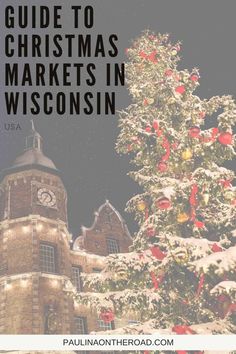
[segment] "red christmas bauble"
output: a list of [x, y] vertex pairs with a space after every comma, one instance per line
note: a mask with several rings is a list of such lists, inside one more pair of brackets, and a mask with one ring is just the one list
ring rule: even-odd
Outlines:
[[169, 199], [164, 197], [165, 198], [158, 199], [156, 203], [156, 206], [160, 209], [169, 209], [171, 207], [171, 203]]
[[171, 76], [173, 73], [174, 72], [170, 69], [169, 69], [165, 71], [165, 76]]
[[154, 130], [156, 131], [157, 129], [158, 131], [159, 125], [157, 120], [154, 120], [153, 122], [153, 126], [152, 124]]
[[185, 90], [185, 86], [183, 85], [179, 85], [181, 86], [177, 86], [175, 90], [176, 92], [180, 94], [184, 94]]
[[215, 243], [214, 243], [211, 248], [211, 249], [214, 253], [219, 252], [221, 252], [223, 249]]
[[218, 137], [218, 142], [219, 140], [220, 144], [225, 145], [230, 145], [232, 143], [233, 135], [229, 132], [222, 132]]
[[196, 227], [201, 229], [205, 227], [204, 223], [198, 220], [197, 219], [194, 223], [194, 224]]
[[155, 51], [153, 51], [148, 57], [148, 58], [151, 62], [156, 63], [158, 62], [156, 56], [157, 52]]
[[146, 59], [147, 58], [147, 54], [145, 52], [141, 51], [140, 50], [139, 56]]
[[194, 126], [190, 128], [189, 131], [189, 136], [193, 138], [198, 138], [201, 130], [200, 129], [198, 126]]
[[114, 319], [114, 314], [112, 310], [105, 310], [101, 312], [100, 316], [99, 316], [101, 320], [102, 320], [106, 323], [109, 323], [113, 321]]
[[147, 133], [151, 133], [151, 126], [146, 126], [145, 130]]
[[157, 164], [157, 168], [160, 172], [164, 172], [168, 169], [168, 165], [163, 161], [162, 161]]
[[199, 78], [198, 75], [194, 74], [192, 75], [191, 75], [190, 79], [193, 81], [198, 81]]

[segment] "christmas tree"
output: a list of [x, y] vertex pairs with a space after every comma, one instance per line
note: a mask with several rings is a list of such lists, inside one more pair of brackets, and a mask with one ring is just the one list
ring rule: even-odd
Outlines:
[[75, 295], [77, 301], [85, 303], [100, 314], [100, 318], [106, 322], [111, 322], [116, 318], [128, 317], [137, 321], [137, 325], [128, 325], [116, 330], [116, 333], [156, 333], [183, 334], [236, 333], [236, 248], [235, 244], [236, 202], [236, 191], [232, 184], [234, 172], [221, 166], [234, 157], [232, 126], [236, 119], [236, 104], [231, 95], [217, 96], [207, 99], [201, 99], [194, 92], [199, 85], [200, 76], [198, 69], [180, 71], [179, 67], [181, 43], [172, 44], [168, 35], [163, 35], [144, 32], [127, 50], [128, 60], [126, 70], [128, 88], [132, 98], [132, 104], [124, 111], [120, 112], [120, 133], [117, 143], [117, 152], [130, 155], [136, 170], [129, 174], [143, 188], [143, 193], [135, 196], [128, 202], [127, 210], [135, 213], [139, 228], [130, 253], [107, 256], [105, 270], [100, 274], [91, 274], [84, 277], [89, 291]]

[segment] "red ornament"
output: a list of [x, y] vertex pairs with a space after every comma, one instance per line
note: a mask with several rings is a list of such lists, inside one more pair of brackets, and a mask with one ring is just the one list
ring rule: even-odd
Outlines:
[[219, 135], [218, 140], [220, 143], [220, 144], [224, 145], [228, 145], [232, 144], [233, 136], [230, 132], [223, 132]]
[[214, 243], [211, 248], [211, 249], [214, 253], [218, 252], [222, 252], [224, 250], [222, 248], [215, 243]]
[[148, 57], [146, 53], [142, 51], [140, 51], [139, 54], [140, 57], [146, 59], [148, 58], [146, 57]]
[[154, 228], [150, 227], [147, 228], [147, 233], [148, 237], [154, 237], [155, 236], [155, 232]]
[[114, 318], [114, 314], [112, 310], [110, 309], [106, 309], [108, 310], [103, 310], [100, 314], [100, 316], [99, 316], [101, 320], [102, 320], [106, 323], [109, 323], [113, 321], [115, 317]]
[[193, 138], [198, 138], [201, 130], [200, 129], [198, 126], [194, 126], [190, 128], [189, 131], [189, 136]]
[[185, 90], [185, 89], [184, 85], [179, 85], [181, 86], [176, 87], [175, 91], [180, 94], [184, 94]]
[[157, 52], [155, 51], [153, 51], [148, 57], [149, 60], [154, 63], [157, 63], [158, 61], [156, 58], [156, 56]]
[[198, 75], [194, 74], [192, 75], [191, 75], [190, 79], [193, 81], [198, 81], [199, 78]]
[[150, 248], [152, 255], [159, 260], [163, 260], [166, 256], [166, 254], [161, 251], [159, 247], [155, 246], [154, 246]]
[[157, 168], [160, 172], [164, 172], [168, 169], [168, 165], [163, 161], [162, 161], [158, 163]]
[[212, 139], [215, 140], [217, 133], [218, 135], [219, 129], [217, 127], [213, 127], [212, 129], [212, 133], [211, 136], [212, 134]]
[[198, 220], [195, 220], [194, 224], [196, 227], [201, 229], [204, 228], [205, 224], [202, 222]]
[[151, 133], [151, 126], [146, 126], [145, 131], [149, 133]]
[[165, 76], [171, 76], [173, 73], [174, 72], [170, 69], [169, 69], [165, 71]]
[[160, 209], [169, 209], [171, 207], [171, 203], [169, 199], [164, 197], [165, 198], [158, 199], [156, 203], [156, 206]]
[[157, 131], [159, 129], [159, 125], [157, 120], [155, 120], [153, 121], [153, 125], [152, 125], [154, 130]]
[[184, 325], [175, 325], [172, 329], [172, 331], [176, 333], [177, 334], [195, 334], [196, 332], [189, 327], [190, 326]]

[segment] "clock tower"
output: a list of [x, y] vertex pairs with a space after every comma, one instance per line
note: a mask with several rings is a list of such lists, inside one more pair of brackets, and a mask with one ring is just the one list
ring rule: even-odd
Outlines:
[[22, 334], [59, 333], [71, 333], [71, 318], [67, 309], [71, 304], [71, 299], [65, 296], [64, 287], [65, 282], [71, 277], [70, 248], [71, 236], [68, 230], [67, 219], [67, 194], [58, 170], [52, 161], [44, 155], [42, 145], [42, 138], [35, 128], [32, 121], [32, 128], [26, 139], [25, 150], [14, 162], [10, 168], [4, 170], [0, 187], [0, 302], [3, 306], [0, 312], [0, 333]]
[[58, 219], [67, 223], [67, 198], [66, 191], [59, 176], [59, 172], [53, 162], [43, 154], [42, 147], [42, 139], [38, 132], [36, 132], [33, 122], [31, 132], [26, 139], [26, 144], [25, 151], [16, 159], [11, 167], [3, 171], [5, 177], [3, 185], [3, 192], [5, 196], [4, 201], [6, 202], [2, 206], [0, 214], [2, 219], [9, 219], [27, 216], [29, 214], [42, 216], [51, 219]]

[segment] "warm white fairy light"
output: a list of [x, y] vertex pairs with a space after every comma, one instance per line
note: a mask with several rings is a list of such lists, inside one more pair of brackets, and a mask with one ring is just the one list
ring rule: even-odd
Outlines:
[[37, 231], [42, 231], [43, 229], [43, 224], [42, 223], [38, 223], [36, 227]]
[[30, 226], [22, 226], [22, 229], [23, 233], [27, 234], [28, 233], [30, 232]]
[[5, 289], [8, 290], [12, 289], [12, 282], [9, 280], [7, 280], [5, 285]]

